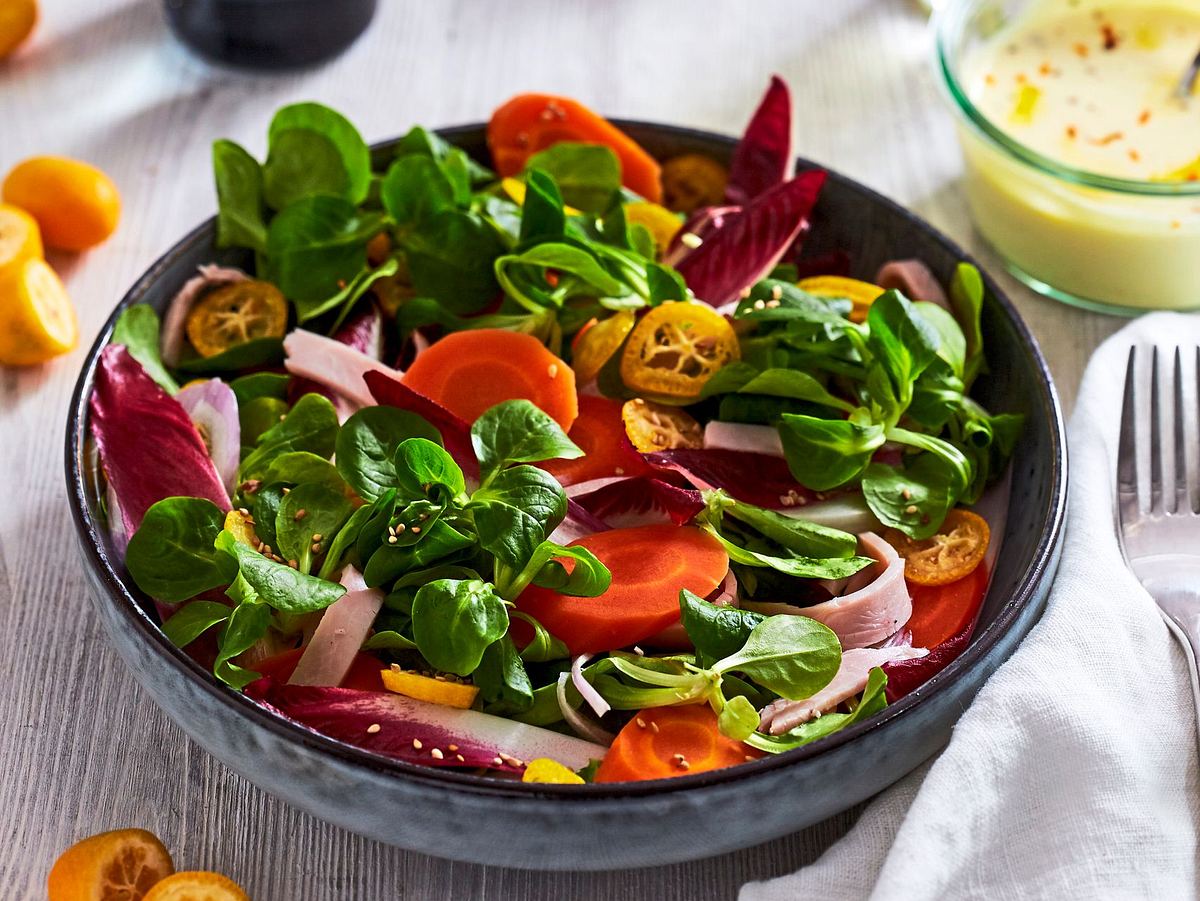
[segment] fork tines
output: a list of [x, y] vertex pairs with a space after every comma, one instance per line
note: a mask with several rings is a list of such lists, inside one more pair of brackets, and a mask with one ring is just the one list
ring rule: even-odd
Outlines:
[[[1126, 373], [1118, 454], [1117, 483], [1119, 510], [1123, 519], [1134, 510], [1143, 514], [1191, 515], [1198, 512], [1195, 487], [1200, 474], [1200, 348], [1135, 347], [1130, 350]], [[1148, 383], [1148, 405], [1145, 392]]]

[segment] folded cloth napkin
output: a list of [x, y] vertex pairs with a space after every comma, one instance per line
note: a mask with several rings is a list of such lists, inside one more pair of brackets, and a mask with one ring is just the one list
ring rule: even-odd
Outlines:
[[1197, 897], [1197, 829], [1200, 819], [1196, 716], [1185, 659], [1148, 595], [1123, 564], [1114, 530], [1113, 489], [1119, 419], [1128, 351], [1132, 344], [1200, 345], [1200, 317], [1164, 313], [1144, 316], [1104, 342], [1088, 365], [1069, 429], [1070, 488], [1064, 554], [1043, 618], [1019, 648], [978, 693], [940, 756], [873, 800], [852, 830], [813, 864], [787, 876], [743, 886], [740, 901], [791, 899], [1097, 899], [1120, 898], [1180, 899]]

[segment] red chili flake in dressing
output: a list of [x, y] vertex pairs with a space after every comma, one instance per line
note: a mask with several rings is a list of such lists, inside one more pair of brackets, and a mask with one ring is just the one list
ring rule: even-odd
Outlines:
[[1116, 49], [1119, 43], [1119, 38], [1113, 26], [1109, 23], [1103, 23], [1101, 29], [1103, 40], [1103, 46], [1106, 51], [1110, 51]]
[[1072, 125], [1066, 127], [1066, 131], [1067, 137], [1072, 140], [1076, 139], [1078, 135], [1078, 131], [1076, 127]]
[[1146, 125], [1150, 120], [1152, 115], [1151, 110], [1147, 109], [1140, 114], [1138, 121], [1140, 125]]
[[1079, 57], [1084, 58], [1088, 56], [1090, 51], [1086, 44], [1079, 42], [1074, 45], [1074, 51]]

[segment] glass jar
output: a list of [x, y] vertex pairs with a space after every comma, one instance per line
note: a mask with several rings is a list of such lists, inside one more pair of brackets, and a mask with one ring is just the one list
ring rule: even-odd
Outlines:
[[[978, 47], [1018, 17], [1035, 12], [1102, 8], [1090, 0], [949, 0], [939, 8], [934, 21], [937, 72], [956, 116], [964, 160], [964, 187], [975, 227], [1020, 280], [1046, 296], [1091, 309], [1130, 315], [1153, 309], [1200, 310], [1200, 183], [1138, 180], [1109, 176], [1074, 168], [1020, 143], [976, 107], [964, 84], [964, 63]], [[1103, 8], [1172, 7], [1170, 0], [1111, 0]], [[1191, 101], [1200, 117], [1200, 98]]]

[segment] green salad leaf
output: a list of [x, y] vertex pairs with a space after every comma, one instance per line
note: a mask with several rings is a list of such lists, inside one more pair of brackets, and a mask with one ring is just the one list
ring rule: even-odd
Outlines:
[[212, 545], [222, 531], [225, 514], [209, 500], [189, 497], [169, 497], [157, 502], [148, 509], [140, 526], [128, 543], [125, 564], [138, 587], [152, 597], [166, 603], [177, 603], [191, 598], [207, 590], [227, 585], [232, 577], [230, 569]]

